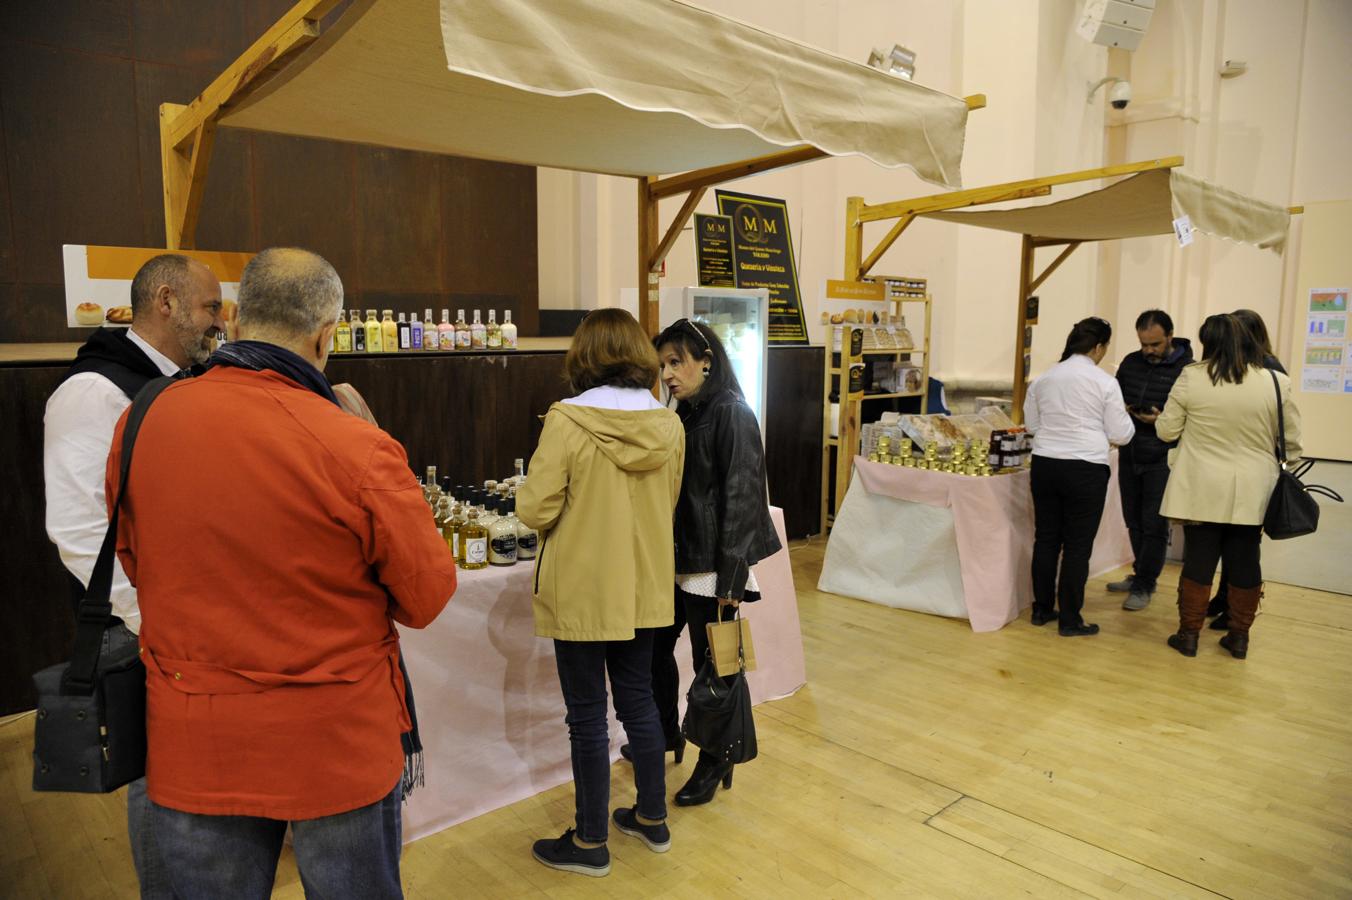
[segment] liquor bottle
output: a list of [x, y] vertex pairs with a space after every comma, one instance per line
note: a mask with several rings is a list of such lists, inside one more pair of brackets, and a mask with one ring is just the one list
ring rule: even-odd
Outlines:
[[460, 501], [452, 506], [453, 532], [456, 543], [455, 552], [457, 564], [462, 563], [464, 554], [464, 544], [461, 538], [464, 526], [468, 523], [468, 514], [472, 504], [463, 490], [457, 489], [457, 495]]
[[471, 509], [466, 523], [461, 529], [460, 539], [463, 556], [460, 564], [463, 569], [470, 570], [484, 569], [488, 564], [488, 530], [480, 523], [478, 509]]
[[353, 352], [365, 352], [366, 348], [366, 340], [365, 329], [359, 314], [359, 310], [354, 309], [350, 312], [349, 317]]
[[410, 349], [415, 350], [420, 350], [424, 349], [424, 334], [423, 325], [418, 316], [417, 312], [411, 313], [410, 334]]
[[[535, 560], [538, 544], [538, 532], [523, 521], [517, 518], [517, 547], [518, 561]], [[513, 513], [514, 519], [515, 503], [513, 499]]]
[[498, 500], [497, 507], [500, 516], [492, 524], [489, 530], [489, 563], [496, 566], [511, 566], [517, 562], [517, 527], [519, 521], [512, 512], [512, 505], [510, 501]]
[[436, 520], [438, 528], [448, 548], [454, 557], [458, 556], [458, 544], [455, 533], [453, 509], [450, 497], [443, 494], [439, 503]]
[[396, 325], [397, 333], [397, 348], [401, 351], [406, 351], [412, 349], [411, 338], [411, 327], [406, 318], [406, 314], [400, 311]]
[[441, 351], [450, 351], [456, 349], [456, 331], [450, 322], [448, 309], [442, 308], [441, 313], [441, 321], [437, 327], [438, 347]]
[[480, 524], [489, 529], [499, 517], [497, 509], [497, 499], [495, 493], [490, 491], [485, 491], [482, 495], [479, 504], [480, 513], [479, 520]]
[[366, 335], [366, 346], [367, 352], [376, 353], [383, 352], [384, 346], [381, 325], [376, 318], [376, 310], [368, 309], [366, 313], [366, 320], [364, 324]]
[[503, 349], [514, 350], [518, 348], [518, 340], [517, 327], [512, 321], [512, 315], [511, 310], [504, 310], [504, 321], [501, 326], [501, 331], [502, 345]]
[[435, 507], [435, 495], [441, 493], [438, 487], [437, 476], [437, 467], [434, 465], [429, 465], [426, 470], [426, 477], [422, 480], [424, 494], [426, 501]]
[[466, 321], [463, 309], [457, 309], [457, 318], [454, 325], [455, 329], [455, 350], [466, 350], [471, 349], [472, 337], [470, 327]]
[[502, 336], [500, 327], [496, 320], [496, 310], [490, 309], [488, 314], [489, 318], [486, 330], [486, 347], [489, 349], [502, 349]]
[[439, 340], [437, 327], [434, 321], [432, 309], [426, 308], [424, 311], [424, 326], [421, 344], [416, 348], [426, 351], [433, 351], [438, 349], [438, 344]]
[[327, 353], [332, 356], [336, 349], [336, 329], [332, 332], [331, 332], [328, 340]]
[[382, 312], [382, 318], [380, 324], [382, 336], [382, 348], [384, 352], [395, 352], [400, 348], [398, 327], [393, 317], [393, 311], [385, 308]]
[[346, 320], [344, 312], [340, 309], [335, 334], [335, 353], [351, 353], [353, 349], [353, 334], [351, 326]]
[[472, 323], [470, 324], [471, 348], [478, 350], [486, 349], [486, 330], [481, 320], [481, 315], [480, 310], [475, 309]]
[[526, 478], [524, 467], [524, 458], [515, 458], [514, 463], [515, 473], [513, 477], [516, 488], [519, 488], [525, 482]]

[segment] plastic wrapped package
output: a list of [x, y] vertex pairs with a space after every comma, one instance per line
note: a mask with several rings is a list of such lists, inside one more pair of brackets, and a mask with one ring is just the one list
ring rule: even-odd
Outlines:
[[994, 430], [1008, 430], [1015, 427], [1014, 422], [999, 406], [985, 406], [975, 414], [983, 419]]
[[966, 441], [980, 441], [989, 442], [994, 429], [992, 425], [979, 415], [973, 414], [951, 416], [950, 421], [959, 429]]

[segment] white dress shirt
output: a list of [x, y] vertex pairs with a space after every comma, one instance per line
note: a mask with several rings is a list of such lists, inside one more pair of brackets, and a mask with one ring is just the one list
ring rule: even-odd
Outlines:
[[1033, 437], [1033, 455], [1051, 458], [1079, 460], [1105, 465], [1109, 465], [1109, 445], [1125, 445], [1134, 435], [1134, 425], [1125, 407], [1119, 383], [1086, 355], [1076, 354], [1054, 366], [1032, 383], [1027, 394], [1024, 411], [1025, 425]]
[[[47, 535], [57, 547], [64, 566], [87, 587], [108, 527], [108, 517], [105, 490], [106, 465], [116, 424], [131, 402], [121, 389], [100, 374], [84, 371], [64, 381], [47, 401], [44, 418], [44, 467]], [[113, 611], [132, 632], [139, 632], [140, 618], [135, 589], [130, 583], [119, 562], [115, 559], [110, 600]], [[166, 376], [176, 375], [180, 367], [129, 328], [128, 336]]]

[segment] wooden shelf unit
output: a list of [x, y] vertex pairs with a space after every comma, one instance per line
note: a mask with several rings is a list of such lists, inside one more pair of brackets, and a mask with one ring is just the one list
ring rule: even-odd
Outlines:
[[[919, 397], [921, 413], [927, 412], [930, 363], [932, 298], [926, 288], [923, 296], [898, 296], [892, 287], [898, 284], [925, 285], [924, 279], [883, 276], [868, 279], [888, 283], [888, 303], [893, 321], [899, 321], [907, 307], [921, 307], [923, 315], [922, 336], [913, 349], [862, 349], [854, 355], [850, 353], [853, 332], [879, 326], [850, 324], [832, 326], [831, 343], [824, 353], [822, 475], [822, 528], [829, 530], [852, 477], [854, 457], [858, 450], [862, 424], [862, 407], [867, 401]], [[912, 357], [910, 364], [921, 369], [921, 390], [883, 393], [848, 392], [850, 365], [884, 357], [901, 363], [903, 357]], [[833, 419], [831, 397], [835, 385], [840, 399]], [[834, 329], [841, 328], [840, 352], [836, 354]], [[913, 337], [918, 337], [913, 316], [906, 325]]]

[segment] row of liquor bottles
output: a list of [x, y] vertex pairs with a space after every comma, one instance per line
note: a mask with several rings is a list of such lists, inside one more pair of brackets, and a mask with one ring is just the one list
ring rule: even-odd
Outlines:
[[539, 534], [515, 516], [515, 491], [525, 480], [523, 458], [515, 462], [516, 474], [501, 481], [486, 480], [481, 488], [473, 485], [452, 485], [438, 482], [436, 466], [429, 466], [423, 485], [424, 495], [434, 515], [434, 521], [461, 569], [476, 570], [492, 565], [504, 567], [535, 559]]
[[364, 322], [360, 317], [360, 311], [355, 309], [346, 317], [340, 310], [338, 323], [330, 347], [330, 353], [375, 353], [404, 351], [513, 350], [518, 347], [517, 328], [511, 319], [511, 310], [504, 310], [504, 322], [499, 325], [496, 319], [496, 310], [489, 309], [487, 325], [482, 322], [480, 309], [473, 310], [473, 322], [466, 322], [464, 309], [457, 310], [457, 319], [452, 323], [448, 309], [442, 309], [440, 324], [433, 324], [432, 309], [427, 308], [421, 321], [415, 311], [409, 321], [401, 311], [396, 322], [392, 309], [382, 309], [382, 318], [378, 322], [375, 309], [367, 309]]

